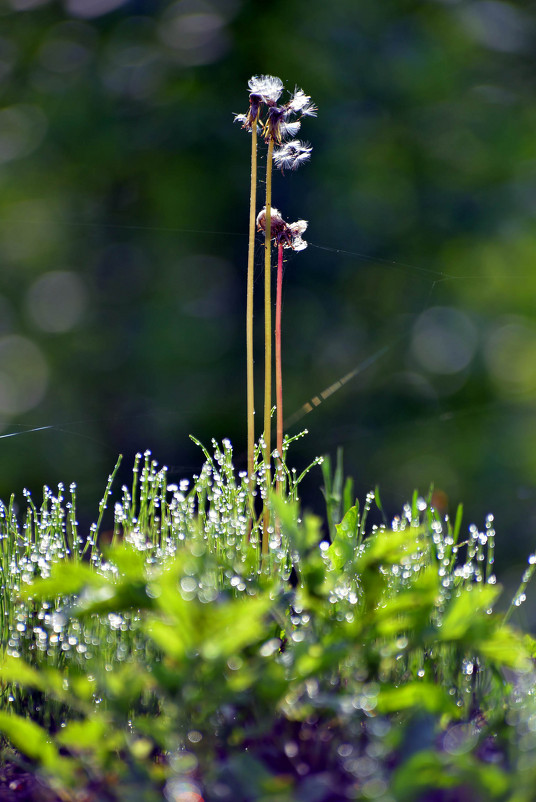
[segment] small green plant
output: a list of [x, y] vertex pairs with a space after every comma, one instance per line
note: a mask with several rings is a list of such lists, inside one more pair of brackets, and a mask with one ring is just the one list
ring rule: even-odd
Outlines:
[[[532, 694], [534, 642], [508, 625], [494, 609], [500, 593], [493, 569], [494, 537], [491, 518], [482, 532], [471, 526], [467, 540], [460, 540], [460, 516], [452, 525], [417, 494], [389, 526], [369, 526], [366, 516], [379, 495], [370, 493], [361, 509], [349, 503], [350, 487], [339, 471], [329, 478], [333, 539], [325, 540], [319, 518], [300, 514], [297, 503], [272, 495], [280, 532], [272, 534], [270, 572], [259, 570], [257, 544], [247, 538], [248, 475], [234, 472], [229, 442], [210, 453], [194, 483], [168, 484], [166, 468], [159, 468], [148, 452], [136, 460], [132, 483], [114, 504], [114, 541], [100, 550], [92, 532], [87, 561], [61, 547], [48, 562], [23, 575], [10, 594], [17, 611], [0, 665], [0, 730], [64, 795], [90, 783], [106, 782], [112, 799], [115, 782], [118, 798], [171, 799], [181, 788], [206, 800], [320, 800], [343, 799], [420, 800], [430, 788], [470, 788], [476, 799], [532, 802], [536, 748], [526, 737], [536, 711]], [[63, 544], [65, 518], [63, 500], [46, 495], [34, 548], [45, 538]], [[9, 519], [12, 532], [21, 531], [13, 511]], [[295, 491], [298, 477], [286, 477]]]

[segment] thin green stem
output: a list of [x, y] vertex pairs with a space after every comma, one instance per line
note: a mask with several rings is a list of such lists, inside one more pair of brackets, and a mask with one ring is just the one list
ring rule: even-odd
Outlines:
[[523, 574], [521, 583], [517, 589], [508, 609], [504, 615], [503, 624], [507, 623], [515, 609], [521, 605], [526, 600], [525, 591], [536, 570], [536, 555], [531, 555], [529, 558], [529, 565]]
[[279, 243], [278, 248], [277, 282], [276, 289], [276, 309], [275, 332], [275, 369], [277, 424], [277, 451], [279, 456], [280, 466], [277, 472], [277, 491], [280, 492], [283, 478], [282, 461], [283, 463], [283, 405], [282, 382], [281, 339], [282, 290], [283, 264], [283, 246]]
[[[266, 174], [265, 263], [265, 363], [264, 432], [264, 442], [265, 450], [264, 455], [266, 488], [268, 492], [271, 483], [270, 479], [271, 471], [270, 461], [271, 445], [271, 411], [272, 389], [272, 349], [271, 294], [271, 219], [272, 173], [272, 162], [274, 141], [270, 139], [268, 144]], [[268, 551], [268, 536], [269, 514], [268, 504], [265, 503], [263, 522], [262, 551], [264, 556]]]
[[96, 546], [99, 533], [105, 510], [106, 510], [113, 482], [118, 471], [122, 460], [122, 455], [120, 455], [112, 472], [108, 478], [108, 483], [104, 495], [99, 504], [99, 516], [96, 524], [92, 524], [90, 528], [90, 534], [86, 541], [86, 542], [82, 551], [82, 557], [84, 556], [89, 548], [91, 556], [93, 550]]
[[252, 486], [254, 467], [255, 428], [254, 423], [254, 370], [253, 347], [253, 297], [254, 275], [254, 252], [256, 209], [257, 161], [257, 117], [252, 124], [251, 180], [250, 197], [249, 235], [247, 285], [246, 334], [247, 366], [247, 415], [248, 441], [248, 472], [250, 479], [250, 487]]

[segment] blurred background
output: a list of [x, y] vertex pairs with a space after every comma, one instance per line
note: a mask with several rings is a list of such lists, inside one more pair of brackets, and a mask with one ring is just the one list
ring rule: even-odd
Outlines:
[[[200, 470], [202, 454], [188, 439], [232, 438], [239, 467], [245, 465], [245, 296], [251, 139], [232, 119], [248, 109], [248, 77], [265, 73], [279, 76], [290, 91], [301, 86], [319, 107], [318, 118], [304, 120], [301, 136], [314, 146], [312, 161], [293, 174], [274, 175], [274, 203], [288, 220], [308, 219], [308, 250], [286, 254], [283, 320], [284, 398], [292, 432], [310, 431], [290, 453], [290, 462], [300, 470], [317, 455], [344, 448], [346, 470], [355, 477], [360, 497], [378, 483], [387, 517], [397, 513], [416, 487], [425, 495], [433, 482], [439, 503], [452, 514], [463, 501], [466, 525], [494, 512], [501, 561], [523, 562], [536, 541], [536, 3], [499, 0], [271, 0], [0, 0], [0, 496], [77, 481], [81, 522], [90, 522], [118, 453], [124, 453], [122, 478], [128, 478], [135, 452], [149, 449], [178, 481]], [[262, 420], [262, 240], [258, 238], [256, 280], [257, 418]], [[298, 421], [301, 405], [358, 368], [356, 375]], [[321, 512], [320, 472], [317, 468], [302, 490], [306, 506]]]

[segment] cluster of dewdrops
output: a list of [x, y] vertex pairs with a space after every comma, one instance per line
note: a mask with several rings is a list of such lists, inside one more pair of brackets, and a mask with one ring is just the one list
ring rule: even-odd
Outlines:
[[[193, 476], [192, 481], [185, 479], [176, 484], [167, 483], [167, 466], [159, 467], [149, 451], [136, 455], [133, 487], [122, 486], [122, 499], [116, 502], [114, 510], [114, 526], [116, 531], [139, 552], [144, 552], [147, 565], [159, 564], [175, 555], [182, 542], [188, 541], [190, 551], [203, 553], [207, 550], [237, 564], [246, 561], [248, 548], [256, 543], [257, 531], [249, 531], [249, 499], [251, 492], [266, 495], [266, 479], [260, 468], [253, 487], [246, 471], [235, 473], [233, 462], [233, 448], [226, 438], [220, 446], [213, 440], [214, 456], [210, 456], [205, 452], [207, 459], [198, 475]], [[227, 576], [232, 587], [239, 591], [246, 588], [239, 574]], [[193, 591], [194, 578], [189, 578], [180, 588], [188, 599]]]

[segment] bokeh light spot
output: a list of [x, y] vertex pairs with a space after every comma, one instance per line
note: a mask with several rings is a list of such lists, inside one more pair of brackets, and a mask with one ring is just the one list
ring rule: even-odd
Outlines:
[[49, 71], [60, 74], [66, 74], [83, 68], [91, 58], [95, 35], [89, 23], [70, 21], [58, 25], [51, 29], [49, 36], [42, 45], [39, 55], [40, 62]]
[[27, 293], [26, 302], [28, 314], [35, 324], [44, 331], [55, 333], [62, 333], [70, 330], [79, 322], [85, 310], [87, 302], [87, 295], [86, 290], [80, 278], [73, 271], [52, 271], [42, 276], [32, 284]]
[[106, 14], [119, 8], [125, 4], [126, 0], [67, 0], [66, 7], [67, 12], [75, 16], [83, 18], [94, 18]]
[[0, 338], [0, 414], [14, 416], [28, 411], [36, 406], [43, 398], [47, 387], [48, 372], [46, 360], [37, 346], [27, 338], [17, 335], [11, 335]]
[[0, 295], [0, 334], [4, 335], [11, 332], [13, 329], [14, 317], [10, 302], [2, 295]]
[[491, 376], [498, 388], [506, 394], [529, 393], [533, 396], [536, 392], [536, 327], [529, 321], [521, 317], [517, 317], [496, 327], [487, 338], [485, 349], [485, 360]]
[[5, 208], [0, 218], [0, 247], [4, 262], [13, 262], [17, 267], [40, 267], [57, 256], [57, 250], [62, 234], [58, 220], [55, 216], [54, 206], [50, 199], [42, 199], [34, 198], [11, 204]]
[[10, 0], [10, 3], [13, 9], [17, 11], [25, 11], [29, 10], [48, 4], [51, 0]]
[[213, 5], [203, 0], [181, 0], [171, 6], [165, 14], [159, 29], [160, 37], [165, 44], [172, 49], [177, 60], [183, 64], [190, 66], [213, 63], [223, 56], [227, 50], [229, 45], [228, 35], [225, 29], [225, 19]]
[[17, 56], [17, 48], [12, 42], [7, 39], [2, 37], [0, 40], [0, 81], [7, 79], [10, 75], [14, 66]]
[[439, 374], [453, 374], [461, 371], [468, 366], [475, 353], [477, 345], [477, 334], [475, 326], [466, 314], [456, 309], [448, 307], [431, 307], [421, 314], [414, 326], [412, 345], [413, 354], [422, 366], [429, 372]]
[[450, 754], [456, 755], [463, 754], [471, 751], [475, 745], [478, 739], [478, 733], [475, 727], [469, 724], [459, 724], [450, 727], [443, 737], [443, 748]]
[[36, 149], [41, 142], [47, 127], [46, 115], [37, 106], [26, 104], [18, 104], [0, 110], [0, 163], [8, 162], [26, 156]]
[[460, 480], [455, 467], [448, 462], [444, 454], [440, 455], [425, 451], [426, 445], [423, 443], [423, 447], [415, 450], [418, 455], [409, 459], [403, 459], [403, 451], [400, 452], [400, 458], [397, 464], [393, 469], [393, 479], [400, 495], [407, 495], [411, 488], [428, 488], [432, 485], [448, 496], [455, 498], [459, 496], [460, 490]]
[[204, 802], [198, 787], [195, 783], [179, 778], [171, 778], [166, 784], [164, 791], [164, 795], [168, 802]]
[[516, 52], [526, 49], [531, 42], [530, 37], [531, 22], [520, 10], [509, 3], [501, 2], [497, 0], [480, 0], [476, 2], [472, 2], [461, 8], [460, 13], [463, 22], [467, 30], [477, 42], [494, 50], [502, 52]]

